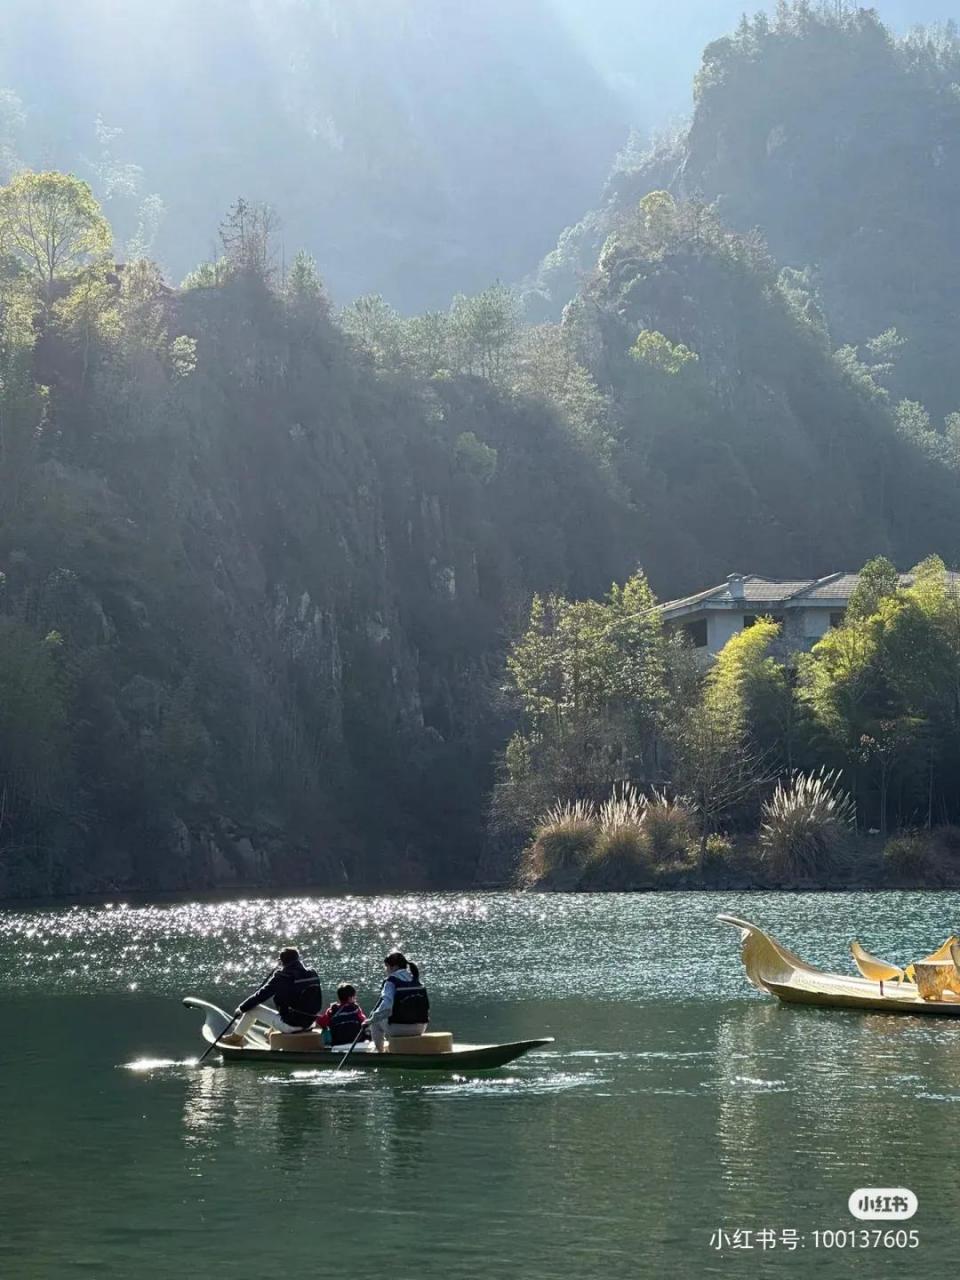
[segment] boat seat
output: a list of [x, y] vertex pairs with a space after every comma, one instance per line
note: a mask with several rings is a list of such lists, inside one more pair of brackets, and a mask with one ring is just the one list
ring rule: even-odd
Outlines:
[[884, 982], [895, 981], [900, 984], [904, 981], [906, 976], [904, 970], [865, 951], [855, 939], [850, 945], [850, 949], [857, 967], [862, 976], [871, 981], [878, 982], [882, 988]]
[[417, 1036], [398, 1037], [387, 1042], [386, 1051], [401, 1054], [425, 1054], [448, 1053], [453, 1052], [453, 1038], [452, 1033], [444, 1031], [427, 1032]]
[[914, 963], [940, 963], [950, 960], [953, 955], [953, 948], [958, 942], [957, 936], [952, 935], [933, 952], [923, 957], [921, 961], [912, 963], [905, 968], [904, 972], [908, 981], [916, 982]]
[[269, 1033], [269, 1046], [271, 1050], [284, 1051], [282, 1050], [317, 1051], [322, 1050], [326, 1047], [324, 1043], [322, 1033], [314, 1030], [306, 1030], [302, 1032], [282, 1032], [274, 1030]]

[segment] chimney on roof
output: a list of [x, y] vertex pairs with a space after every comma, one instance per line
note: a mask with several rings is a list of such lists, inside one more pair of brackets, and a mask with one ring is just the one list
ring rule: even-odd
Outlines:
[[745, 593], [743, 575], [738, 573], [732, 573], [727, 575], [728, 592], [733, 599], [740, 600], [744, 599]]

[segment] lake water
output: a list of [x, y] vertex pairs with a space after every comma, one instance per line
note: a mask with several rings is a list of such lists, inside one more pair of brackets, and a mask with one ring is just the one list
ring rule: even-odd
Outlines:
[[[15, 909], [0, 913], [0, 1093], [5, 1162], [0, 1187], [0, 1277], [19, 1279], [171, 1280], [174, 1276], [349, 1274], [410, 1279], [711, 1276], [932, 1274], [955, 1263], [958, 1239], [956, 1154], [960, 1106], [960, 1022], [784, 1008], [746, 986], [734, 931], [713, 922], [717, 911], [730, 910], [767, 927], [805, 958], [849, 972], [848, 940], [906, 962], [929, 950], [960, 925], [960, 895], [950, 894], [681, 894], [592, 896], [475, 894]], [[557, 1044], [498, 1072], [468, 1079], [432, 1074], [338, 1073], [189, 1063], [201, 1047], [198, 1016], [178, 1003], [183, 994], [199, 994], [230, 1008], [262, 978], [277, 940], [298, 942], [331, 989], [341, 977], [357, 981], [363, 1003], [371, 1004], [383, 954], [397, 943], [419, 962], [431, 989], [436, 1026], [480, 1042], [553, 1035]], [[816, 1249], [813, 1231], [854, 1228], [846, 1199], [859, 1186], [907, 1186], [919, 1196], [918, 1250]], [[777, 1233], [773, 1248], [715, 1249], [719, 1229]], [[790, 1250], [790, 1230], [806, 1238]]]

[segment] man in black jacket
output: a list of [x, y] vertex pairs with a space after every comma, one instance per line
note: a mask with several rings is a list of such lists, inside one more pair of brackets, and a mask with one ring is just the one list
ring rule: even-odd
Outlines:
[[[296, 947], [286, 946], [278, 954], [279, 965], [262, 986], [238, 1005], [236, 1012], [240, 1019], [233, 1034], [222, 1037], [226, 1043], [242, 1044], [246, 1033], [255, 1020], [285, 1032], [305, 1031], [313, 1028], [316, 1016], [323, 1008], [321, 984], [316, 970], [304, 966]], [[269, 1000], [273, 1001], [276, 1011], [259, 1007]]]

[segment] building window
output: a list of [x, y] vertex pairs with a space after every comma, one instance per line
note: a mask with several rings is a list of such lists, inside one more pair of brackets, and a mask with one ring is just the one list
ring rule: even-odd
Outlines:
[[693, 646], [697, 648], [703, 648], [707, 646], [707, 623], [706, 619], [695, 620], [684, 625], [683, 629]]
[[760, 616], [770, 619], [782, 628], [784, 621], [784, 615], [768, 614], [761, 615], [753, 614], [745, 614], [743, 617], [743, 629], [754, 626]]
[[830, 617], [830, 628], [840, 628], [843, 624], [845, 615], [843, 611], [831, 612]]

